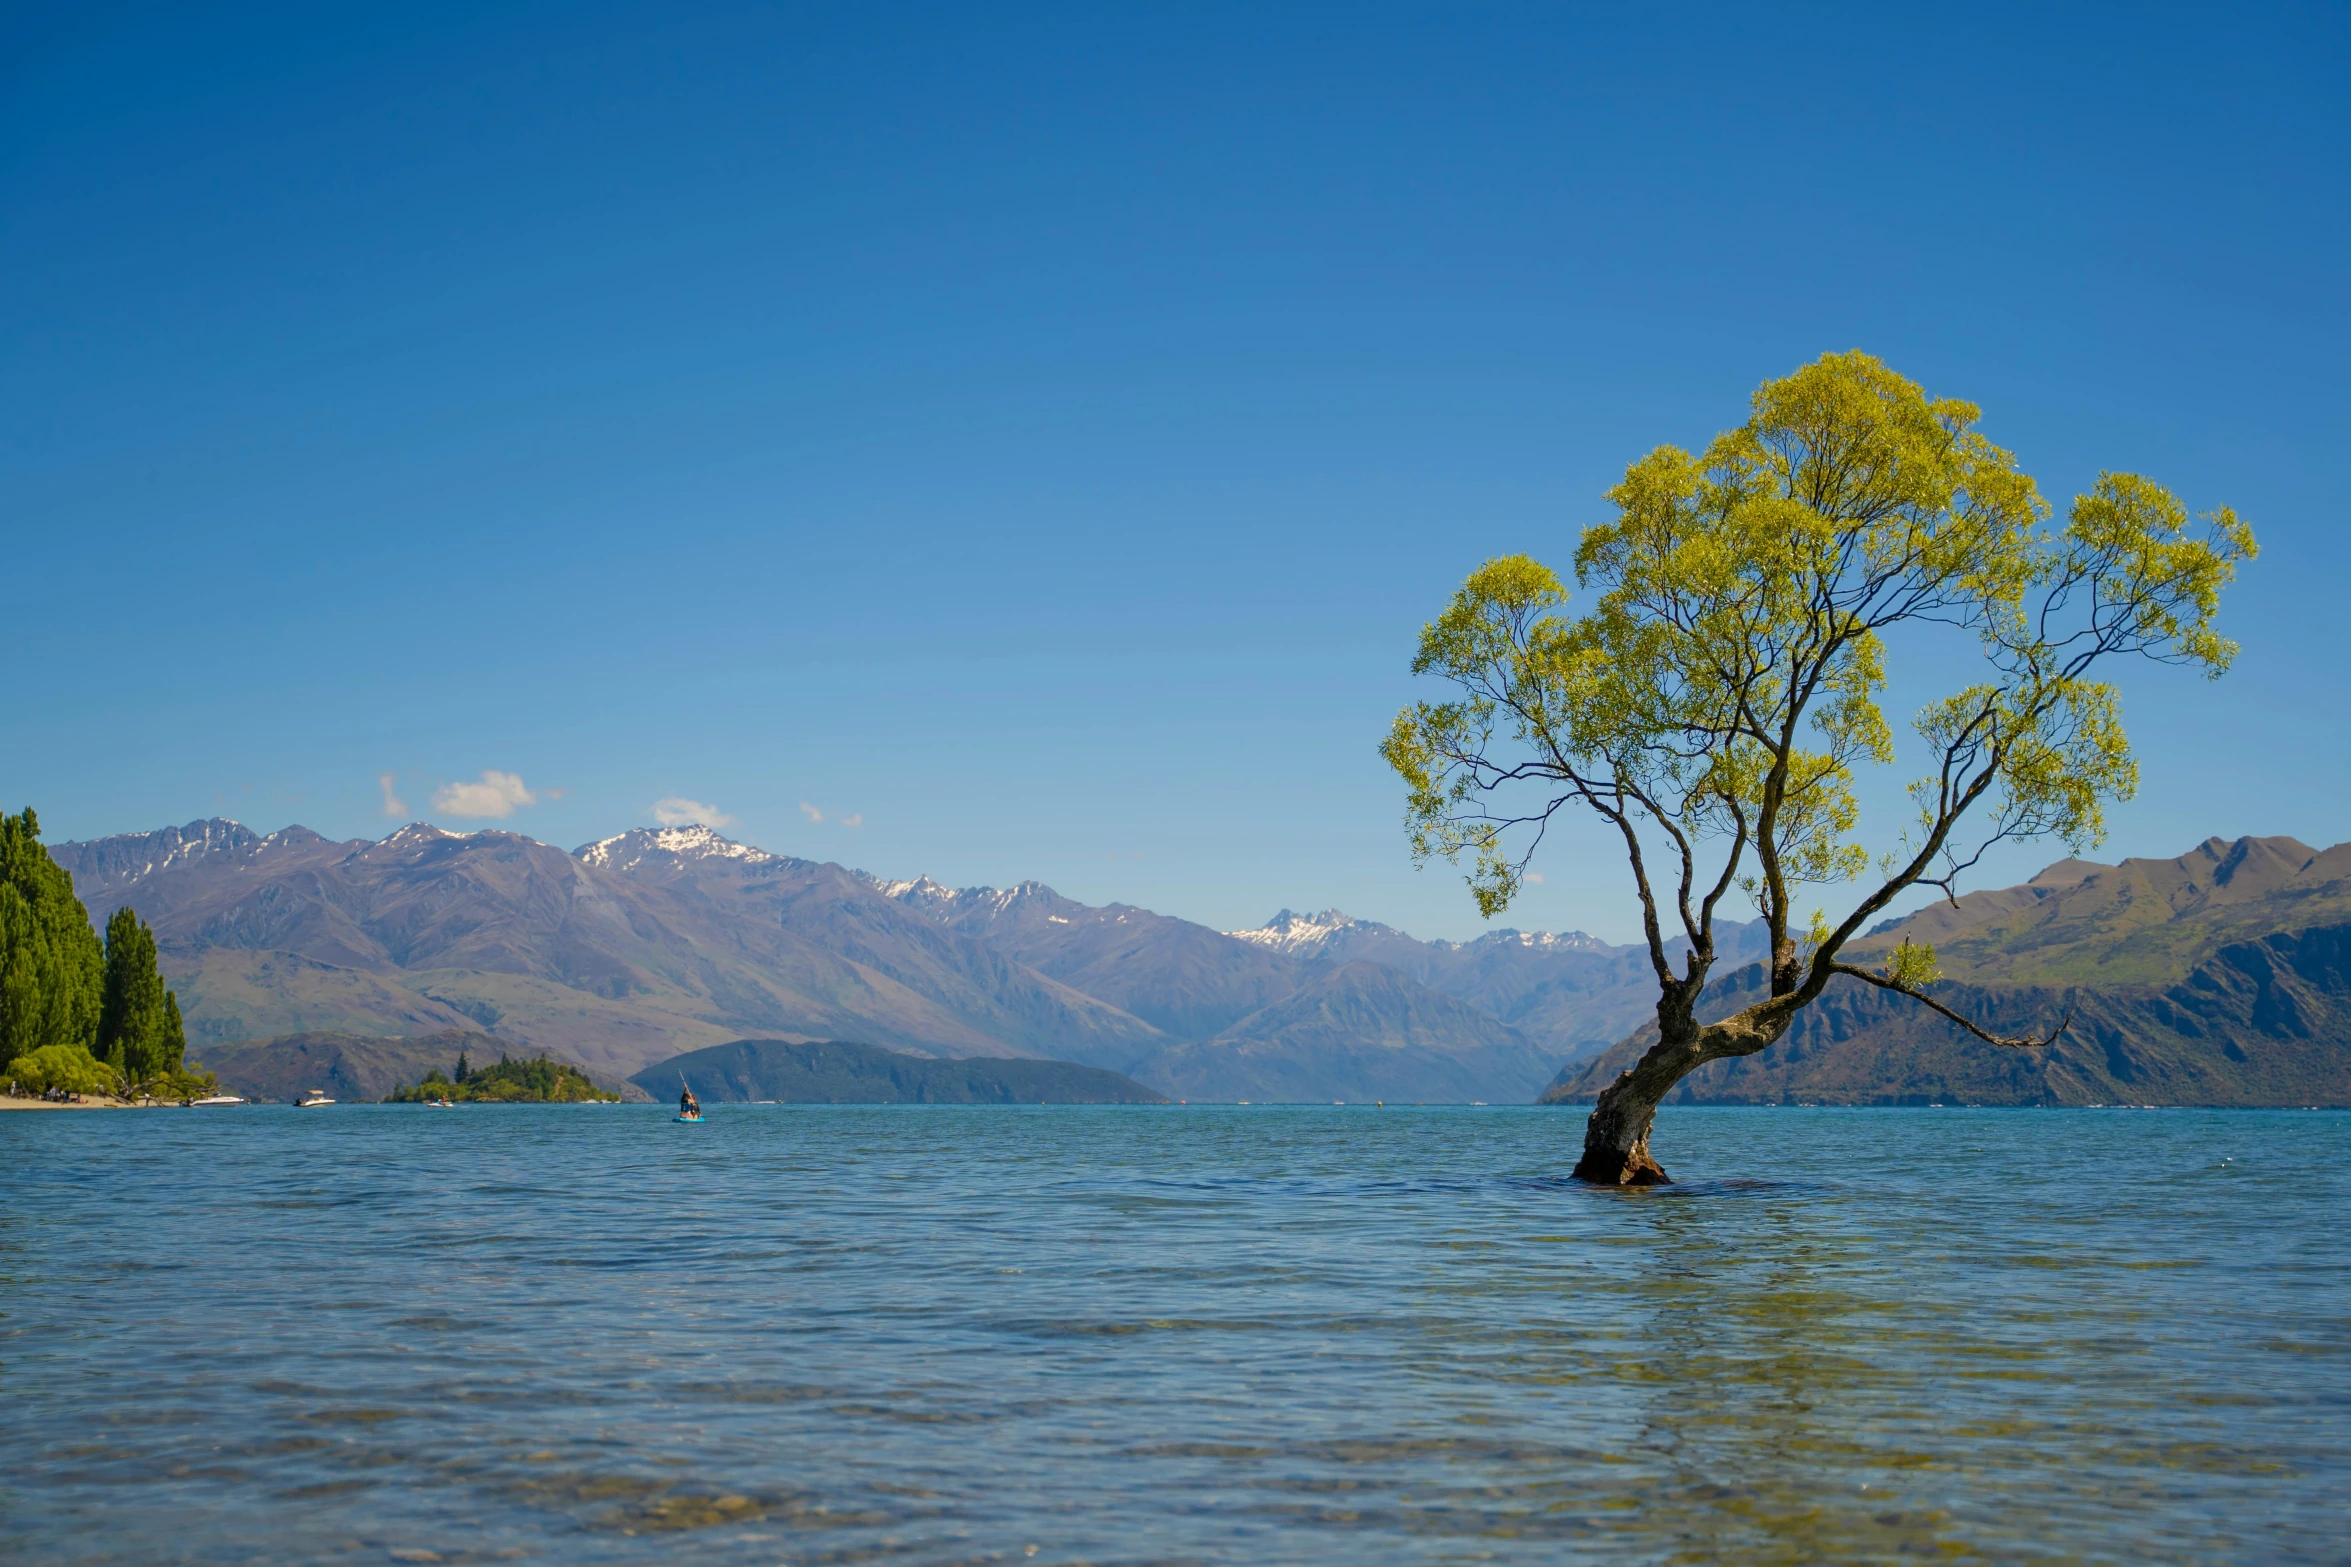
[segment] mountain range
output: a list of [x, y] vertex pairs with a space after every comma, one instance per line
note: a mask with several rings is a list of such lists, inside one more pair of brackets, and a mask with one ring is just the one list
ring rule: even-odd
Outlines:
[[379, 840], [336, 841], [297, 826], [267, 835], [216, 818], [149, 833], [52, 846], [97, 921], [128, 903], [153, 925], [198, 1057], [209, 1046], [305, 1031], [371, 1037], [479, 1029], [519, 1050], [546, 1050], [613, 1081], [681, 1053], [751, 1036], [801, 1042], [844, 1039], [937, 1057], [1048, 1057], [1124, 1073], [1164, 1093], [1195, 1098], [1526, 1101], [1567, 1061], [1605, 1049], [1645, 1013], [1643, 954], [1580, 935], [1498, 931], [1469, 943], [1422, 942], [1374, 922], [1282, 912], [1263, 930], [1229, 933], [1125, 905], [1084, 906], [1040, 884], [954, 890], [761, 851], [702, 827], [634, 830], [566, 852], [511, 832], [455, 834], [419, 822]]
[[[1457, 1101], [1589, 1098], [1639, 1049], [1656, 1000], [1646, 951], [1581, 935], [1497, 931], [1465, 944], [1425, 940], [1335, 912], [1281, 912], [1260, 929], [1226, 932], [1128, 905], [1085, 906], [1040, 883], [958, 889], [764, 852], [701, 827], [632, 830], [567, 852], [506, 831], [457, 834], [414, 823], [381, 840], [333, 841], [298, 826], [265, 836], [217, 818], [161, 831], [52, 847], [96, 920], [129, 903], [153, 925], [198, 1058], [233, 1042], [307, 1032], [378, 1038], [474, 1030], [519, 1053], [550, 1052], [614, 1083], [678, 1054], [740, 1040], [850, 1041], [931, 1058], [1043, 1057], [1125, 1074], [1159, 1092], [1188, 1099]], [[2351, 844], [2320, 851], [2290, 838], [2212, 839], [2174, 860], [2060, 861], [2021, 886], [1975, 892], [1884, 924], [1850, 950], [1863, 963], [1907, 936], [1936, 946], [1951, 1002], [2010, 1032], [2077, 1017], [2063, 1044], [2033, 1055], [1988, 1047], [1904, 999], [1841, 981], [1773, 1052], [1707, 1068], [1682, 1087], [1684, 1100], [2310, 1103], [2350, 1100], [2351, 982], [2331, 957], [2330, 931], [2351, 931]], [[1728, 1009], [1760, 982], [1761, 928], [1729, 926], [1708, 1007]]]

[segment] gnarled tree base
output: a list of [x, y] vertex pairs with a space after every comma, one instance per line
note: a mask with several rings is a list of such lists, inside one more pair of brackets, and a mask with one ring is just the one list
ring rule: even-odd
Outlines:
[[1600, 1094], [1587, 1126], [1585, 1148], [1572, 1178], [1592, 1184], [1611, 1186], [1650, 1186], [1670, 1183], [1670, 1178], [1649, 1152], [1649, 1137], [1657, 1104], [1634, 1089], [1632, 1072]]
[[1573, 1173], [1573, 1179], [1591, 1184], [1613, 1186], [1648, 1186], [1671, 1184], [1671, 1177], [1652, 1159], [1645, 1145], [1628, 1153], [1612, 1149], [1599, 1149], [1588, 1146]]

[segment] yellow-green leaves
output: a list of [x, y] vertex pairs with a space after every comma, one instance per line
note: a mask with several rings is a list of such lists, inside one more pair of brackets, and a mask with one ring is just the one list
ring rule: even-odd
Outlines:
[[[1865, 353], [1831, 354], [1757, 390], [1748, 419], [1697, 453], [1662, 445], [1632, 464], [1608, 496], [1615, 515], [1584, 530], [1573, 563], [1589, 601], [1573, 614], [1559, 576], [1527, 555], [1499, 557], [1476, 571], [1422, 636], [1413, 669], [1457, 686], [1457, 699], [1407, 708], [1381, 749], [1408, 786], [1415, 855], [1473, 856], [1472, 891], [1489, 916], [1509, 904], [1543, 823], [1571, 802], [1594, 809], [1623, 831], [1646, 909], [1680, 916], [1693, 947], [1708, 947], [1714, 895], [1748, 886], [1780, 943], [1788, 940], [1795, 889], [1865, 876], [1855, 769], [1894, 761], [1894, 736], [1879, 705], [1893, 630], [1926, 623], [1971, 632], [1984, 651], [1984, 678], [1920, 711], [1913, 725], [1927, 748], [1917, 831], [1849, 918], [1816, 932], [1820, 963], [1904, 886], [1947, 883], [1988, 841], [2051, 834], [2084, 846], [2103, 833], [2103, 804], [2130, 795], [2137, 781], [2113, 686], [2090, 676], [2099, 658], [2126, 652], [2224, 670], [2235, 648], [2213, 628], [2220, 591], [2255, 550], [2251, 533], [2226, 509], [2192, 522], [2178, 500], [2143, 477], [2107, 473], [2053, 535], [2046, 503], [2011, 454], [1979, 435], [1974, 405], [1933, 397]], [[1652, 886], [1641, 844], [1665, 855], [1669, 870]], [[1954, 836], [1980, 804], [1978, 837]]]
[[2094, 490], [2074, 501], [2065, 535], [2067, 550], [2057, 578], [2063, 590], [2084, 600], [2078, 609], [2091, 620], [2097, 636], [2114, 650], [2143, 652], [2171, 661], [2201, 664], [2213, 678], [2224, 672], [2238, 649], [2212, 628], [2220, 591], [2233, 579], [2237, 565], [2259, 553], [2251, 531], [2225, 506], [2203, 517], [2201, 529], [2192, 529], [2185, 507], [2160, 485], [2134, 474], [2102, 473]]
[[1906, 938], [1889, 953], [1881, 971], [1889, 982], [1907, 989], [1923, 989], [1940, 981], [1942, 977], [1933, 946]]

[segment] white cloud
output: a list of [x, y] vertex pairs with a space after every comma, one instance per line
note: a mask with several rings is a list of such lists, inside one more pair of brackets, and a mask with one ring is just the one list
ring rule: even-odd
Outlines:
[[825, 820], [823, 812], [808, 802], [803, 801], [799, 803], [799, 808], [810, 823], [820, 823]]
[[862, 827], [862, 814], [858, 813], [841, 818], [841, 825], [854, 829]]
[[390, 771], [379, 775], [378, 781], [382, 791], [381, 814], [387, 818], [402, 819], [408, 815], [408, 807], [395, 793], [394, 786], [396, 775]]
[[678, 796], [671, 796], [657, 801], [650, 810], [657, 824], [664, 827], [674, 827], [698, 824], [713, 828], [733, 826], [736, 819], [722, 812], [714, 805]]
[[1544, 883], [1546, 878], [1543, 873], [1530, 871], [1526, 873], [1523, 879], [1529, 884], [1539, 885]]
[[537, 798], [518, 775], [490, 769], [484, 771], [479, 781], [445, 784], [435, 791], [432, 803], [436, 813], [465, 819], [506, 818], [518, 808], [535, 804]]

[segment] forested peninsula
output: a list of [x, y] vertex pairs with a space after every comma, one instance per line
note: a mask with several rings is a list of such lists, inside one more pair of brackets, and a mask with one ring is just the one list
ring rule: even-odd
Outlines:
[[0, 1083], [16, 1095], [84, 1095], [168, 1099], [208, 1093], [211, 1077], [185, 1061], [185, 1033], [176, 995], [163, 984], [153, 931], [127, 906], [114, 912], [101, 941], [67, 873], [40, 843], [38, 817], [29, 806], [14, 816], [0, 815]]
[[385, 1097], [384, 1103], [426, 1103], [444, 1100], [449, 1102], [546, 1103], [620, 1102], [622, 1095], [600, 1088], [575, 1066], [543, 1055], [518, 1062], [502, 1054], [498, 1062], [475, 1070], [461, 1052], [453, 1074], [445, 1075], [437, 1068], [428, 1070], [418, 1084], [397, 1089]]

